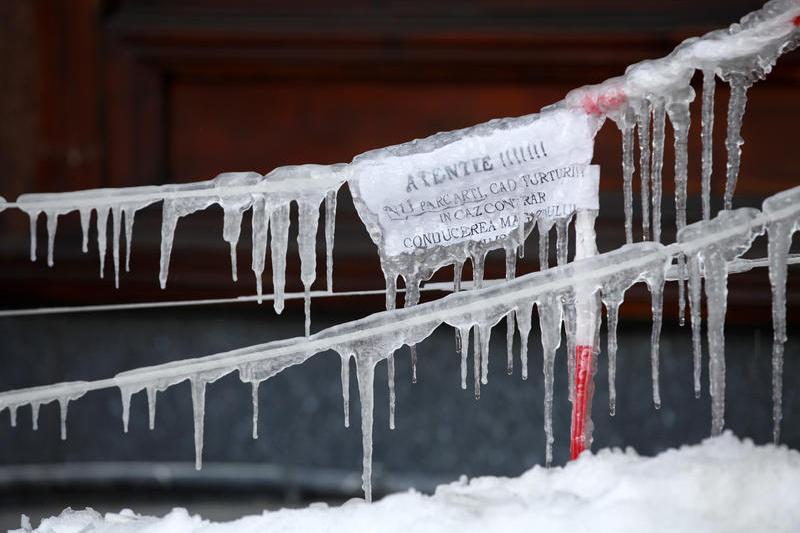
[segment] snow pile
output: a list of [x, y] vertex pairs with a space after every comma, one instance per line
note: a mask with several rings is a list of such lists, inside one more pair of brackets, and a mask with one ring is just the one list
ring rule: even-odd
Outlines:
[[[66, 510], [59, 516], [45, 519], [35, 531], [52, 533], [85, 532], [189, 532], [198, 531], [226, 533], [309, 531], [344, 532], [432, 532], [457, 531], [504, 532], [525, 531], [571, 532], [588, 530], [621, 532], [674, 532], [797, 531], [800, 526], [800, 508], [797, 504], [796, 488], [800, 482], [800, 452], [772, 445], [757, 446], [748, 440], [741, 441], [728, 432], [700, 444], [667, 451], [654, 458], [641, 458], [632, 450], [604, 450], [594, 455], [585, 454], [565, 467], [549, 469], [535, 467], [518, 478], [483, 477], [440, 486], [432, 497], [413, 492], [391, 495], [372, 505], [357, 499], [335, 508], [316, 503], [303, 510], [281, 510], [243, 518], [229, 523], [211, 523], [182, 509], [176, 509], [162, 518], [140, 516], [128, 510], [103, 516], [91, 510], [78, 511]], [[32, 530], [25, 526], [17, 532]]]

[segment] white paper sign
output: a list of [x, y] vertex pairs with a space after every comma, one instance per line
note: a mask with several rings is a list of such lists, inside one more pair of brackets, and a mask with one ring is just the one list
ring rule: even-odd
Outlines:
[[564, 217], [579, 208], [598, 209], [598, 166], [589, 165], [593, 149], [593, 126], [585, 114], [564, 110], [542, 115], [538, 119], [516, 128], [494, 130], [490, 135], [468, 136], [432, 151], [380, 158], [355, 165], [353, 176], [357, 181], [361, 198], [377, 219], [381, 230], [383, 252], [389, 256], [468, 241], [495, 241], [517, 230], [520, 216], [524, 214], [525, 220]]

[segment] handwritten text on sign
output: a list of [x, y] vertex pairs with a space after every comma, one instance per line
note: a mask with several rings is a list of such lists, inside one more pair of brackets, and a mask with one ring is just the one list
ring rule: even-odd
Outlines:
[[518, 229], [520, 219], [552, 219], [568, 215], [579, 208], [598, 209], [599, 167], [589, 165], [593, 144], [589, 124], [583, 116], [567, 111], [546, 116], [517, 128], [496, 131], [486, 136], [466, 137], [430, 152], [383, 158], [368, 165], [358, 165], [355, 170], [362, 199], [376, 216], [381, 229], [383, 253], [392, 256], [417, 250], [469, 241], [495, 241]]

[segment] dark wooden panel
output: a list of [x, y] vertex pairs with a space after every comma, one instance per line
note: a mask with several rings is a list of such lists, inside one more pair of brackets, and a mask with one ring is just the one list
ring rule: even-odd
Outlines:
[[[44, 1], [36, 7], [36, 98], [42, 113], [34, 178], [15, 178], [13, 193], [209, 179], [221, 171], [250, 170], [265, 172], [282, 164], [347, 161], [358, 152], [504, 116], [527, 114], [558, 100], [570, 89], [621, 74], [629, 63], [667, 54], [681, 39], [724, 25], [760, 4], [756, 1], [652, 3], [572, 0], [543, 2], [470, 0], [438, 2], [347, 1], [334, 3], [311, 0], [297, 2], [134, 0], [100, 3], [84, 0], [70, 5]], [[79, 255], [77, 217], [65, 217], [59, 232], [55, 270], [27, 266], [25, 222], [12, 212], [1, 215], [19, 227], [4, 234], [2, 288], [9, 297], [35, 301], [109, 301], [232, 295], [252, 292], [252, 281], [245, 274], [238, 287], [230, 284], [225, 247], [220, 238], [220, 212], [197, 215], [179, 225], [169, 292], [156, 290], [159, 209], [151, 208], [137, 218], [134, 272], [123, 276], [123, 291], [115, 293], [108, 282], [95, 280], [96, 258]], [[800, 75], [800, 59], [796, 53], [784, 58], [767, 80], [753, 87], [743, 130], [745, 141], [738, 200], [741, 205], [757, 205], [763, 197], [796, 183], [791, 151], [784, 140], [797, 122], [800, 106], [795, 96]], [[381, 286], [374, 249], [344, 194], [338, 220], [337, 287]], [[604, 250], [618, 245], [622, 237], [619, 134], [611, 123], [597, 137], [595, 160], [602, 165], [603, 214], [599, 234]], [[732, 280], [732, 308], [767, 305], [766, 277], [756, 274]], [[719, 196], [724, 182], [724, 124], [727, 90], [718, 88], [714, 188]], [[694, 103], [690, 146], [690, 194], [699, 194], [699, 102]], [[672, 142], [668, 137], [665, 164], [665, 228], [671, 228]], [[629, 309], [639, 316], [647, 314], [648, 302], [636, 296]], [[296, 288], [296, 257], [289, 262], [288, 282]], [[489, 264], [490, 275], [500, 275], [501, 260]], [[242, 241], [240, 261], [243, 265], [250, 245]], [[689, 210], [696, 213], [700, 202], [692, 197]]]

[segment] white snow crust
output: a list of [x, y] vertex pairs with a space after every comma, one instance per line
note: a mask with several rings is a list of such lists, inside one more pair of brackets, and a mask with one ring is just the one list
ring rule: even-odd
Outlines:
[[[700, 444], [669, 450], [653, 458], [641, 457], [634, 450], [605, 449], [593, 455], [588, 452], [566, 466], [548, 469], [537, 466], [516, 478], [482, 477], [439, 486], [432, 496], [413, 491], [391, 495], [370, 505], [357, 498], [335, 508], [319, 502], [304, 509], [271, 511], [225, 523], [213, 523], [179, 508], [160, 518], [139, 515], [129, 510], [102, 515], [90, 509], [75, 511], [67, 508], [60, 516], [44, 519], [34, 531], [52, 533], [94, 532], [115, 533], [188, 533], [368, 532], [436, 533], [443, 532], [529, 532], [572, 533], [582, 531], [623, 533], [692, 532], [796, 532], [800, 527], [800, 508], [796, 491], [800, 480], [800, 452], [772, 445], [759, 446], [726, 432]], [[31, 531], [30, 526], [16, 532]]]

